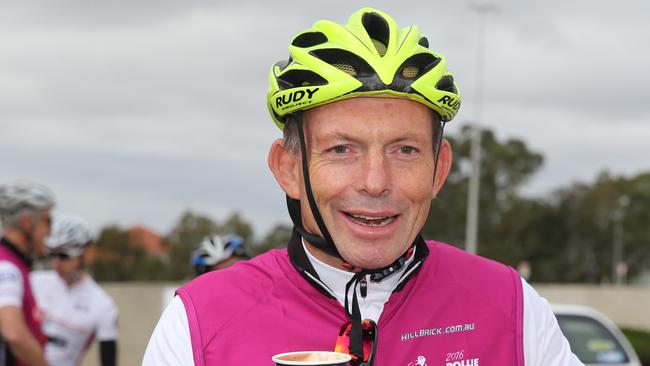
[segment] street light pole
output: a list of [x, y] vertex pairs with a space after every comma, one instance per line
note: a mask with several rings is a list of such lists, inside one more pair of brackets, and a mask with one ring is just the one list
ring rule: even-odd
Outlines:
[[612, 277], [613, 281], [617, 286], [621, 286], [627, 273], [627, 266], [623, 259], [624, 236], [623, 223], [625, 215], [625, 210], [631, 201], [627, 195], [623, 195], [618, 198], [617, 207], [613, 214], [614, 225], [613, 228], [613, 242], [612, 265]]
[[483, 76], [485, 60], [485, 39], [487, 23], [487, 15], [497, 9], [495, 5], [488, 3], [482, 3], [480, 4], [471, 4], [470, 8], [478, 14], [478, 25], [477, 66], [475, 79], [476, 107], [476, 115], [471, 137], [471, 164], [472, 168], [469, 182], [466, 225], [465, 246], [466, 251], [473, 253], [477, 253], [478, 247], [478, 226], [479, 206], [480, 190], [481, 158], [482, 154], [481, 147], [481, 131], [480, 122], [482, 121], [483, 93]]

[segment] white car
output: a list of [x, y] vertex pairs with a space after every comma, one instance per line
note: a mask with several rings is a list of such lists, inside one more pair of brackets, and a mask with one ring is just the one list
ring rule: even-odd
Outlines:
[[641, 366], [640, 360], [629, 342], [615, 324], [605, 316], [593, 309], [584, 306], [553, 304], [553, 309], [561, 329], [571, 346], [571, 350], [585, 365], [592, 366], [602, 365], [633, 366]]

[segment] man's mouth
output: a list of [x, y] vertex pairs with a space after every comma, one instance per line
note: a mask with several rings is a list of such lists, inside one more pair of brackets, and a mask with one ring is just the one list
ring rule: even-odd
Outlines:
[[347, 213], [345, 213], [348, 218], [352, 221], [356, 223], [364, 226], [375, 227], [382, 227], [387, 225], [395, 221], [398, 215], [390, 216], [374, 216], [358, 215]]

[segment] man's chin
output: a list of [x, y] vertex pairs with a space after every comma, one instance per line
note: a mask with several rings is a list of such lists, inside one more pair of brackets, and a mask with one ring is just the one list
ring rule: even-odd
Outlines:
[[398, 254], [396, 258], [391, 258], [387, 257], [386, 253], [378, 253], [374, 251], [369, 253], [357, 252], [352, 255], [348, 256], [343, 256], [351, 259], [349, 263], [357, 267], [370, 270], [374, 269], [378, 269], [386, 267], [392, 264], [399, 256]]

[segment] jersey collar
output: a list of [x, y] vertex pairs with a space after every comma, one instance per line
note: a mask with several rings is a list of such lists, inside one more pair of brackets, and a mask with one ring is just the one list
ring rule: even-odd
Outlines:
[[31, 269], [32, 264], [33, 260], [18, 249], [17, 246], [4, 237], [3, 237], [1, 238], [0, 239], [0, 245], [4, 246], [8, 249], [22, 262], [29, 268]]
[[[303, 244], [302, 239], [298, 231], [294, 229], [288, 244], [288, 252], [290, 260], [295, 269], [313, 286], [324, 295], [339, 300], [338, 294], [345, 293], [345, 284], [350, 280], [354, 273], [343, 271], [329, 266], [319, 261], [308, 253]], [[418, 272], [429, 253], [429, 249], [420, 235], [418, 235], [414, 243], [415, 251], [406, 264], [394, 275], [387, 277], [377, 284], [390, 280], [387, 284], [379, 287], [384, 290], [388, 288], [389, 293], [397, 292], [401, 290], [408, 281]], [[342, 293], [340, 290], [341, 285], [343, 289]], [[344, 299], [343, 294], [339, 298]]]

